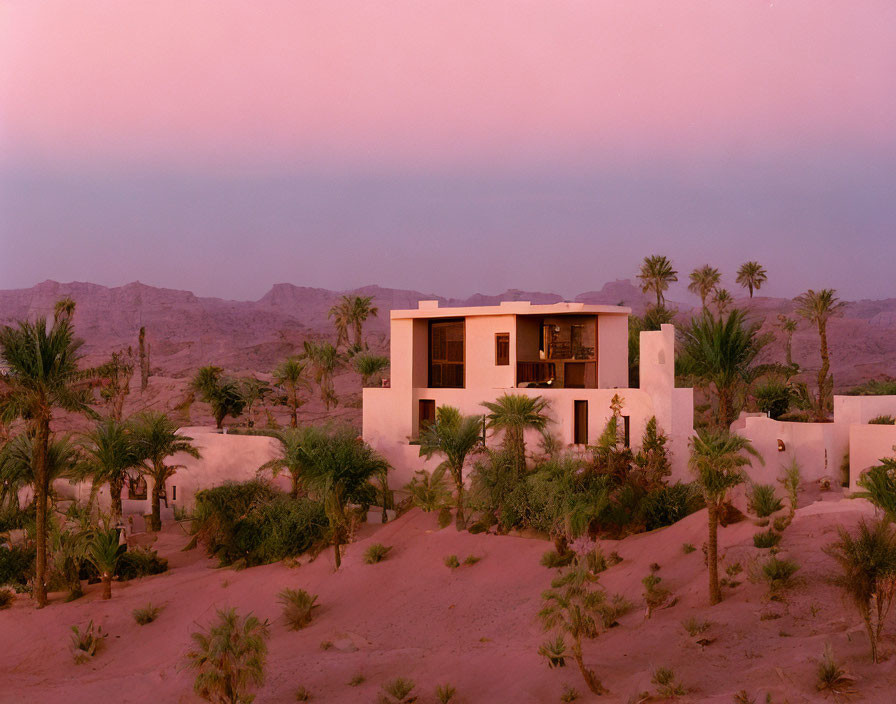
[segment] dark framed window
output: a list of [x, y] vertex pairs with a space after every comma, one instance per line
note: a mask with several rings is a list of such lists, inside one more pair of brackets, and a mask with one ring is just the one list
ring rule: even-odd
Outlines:
[[418, 403], [418, 436], [430, 425], [436, 420], [436, 404], [435, 400], [429, 399], [420, 399]]
[[145, 500], [147, 497], [147, 483], [144, 477], [142, 476], [132, 477], [128, 479], [128, 498], [131, 500]]
[[574, 400], [574, 444], [584, 445], [588, 445], [588, 404], [587, 400]]
[[622, 416], [623, 421], [624, 443], [624, 447], [629, 448], [630, 446], [630, 416], [626, 416]]
[[495, 364], [500, 366], [510, 365], [510, 337], [509, 333], [497, 333], [495, 336]]
[[430, 320], [429, 371], [429, 386], [433, 388], [464, 388], [465, 336], [465, 324], [464, 319]]
[[175, 485], [172, 485], [171, 490], [172, 488], [172, 493], [171, 497], [172, 501], [176, 501], [177, 500], [176, 487]]

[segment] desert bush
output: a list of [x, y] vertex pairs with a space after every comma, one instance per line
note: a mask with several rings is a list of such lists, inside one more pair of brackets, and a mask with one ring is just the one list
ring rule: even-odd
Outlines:
[[581, 698], [580, 693], [569, 685], [565, 685], [564, 690], [560, 698], [562, 702], [566, 703], [570, 703], [576, 701]]
[[749, 491], [748, 498], [748, 509], [758, 517], [763, 518], [767, 517], [783, 508], [782, 502], [775, 494], [775, 490], [772, 485], [756, 483], [752, 485]]
[[684, 543], [682, 546], [682, 550], [684, 554], [688, 554], [692, 553], [696, 551], [696, 549], [694, 545], [689, 543]]
[[413, 681], [407, 678], [398, 677], [388, 682], [382, 686], [383, 691], [396, 702], [404, 702], [411, 701], [409, 698], [416, 685]]
[[886, 425], [896, 425], [896, 418], [891, 415], [880, 415], [873, 418], [868, 421], [869, 424]]
[[70, 647], [74, 660], [76, 664], [82, 664], [91, 660], [100, 650], [106, 635], [99, 626], [95, 627], [92, 619], [82, 631], [77, 625], [71, 627], [72, 633]]
[[546, 659], [549, 668], [554, 668], [565, 667], [566, 663], [566, 659], [569, 655], [563, 633], [559, 633], [554, 640], [547, 640], [539, 647], [538, 654]]
[[799, 570], [799, 566], [795, 561], [787, 559], [781, 559], [773, 555], [760, 564], [758, 570], [755, 574], [757, 581], [763, 581], [767, 583], [770, 595], [774, 597], [784, 589], [791, 585], [794, 574]]
[[781, 380], [772, 379], [756, 387], [753, 392], [756, 399], [759, 410], [768, 414], [770, 418], [777, 420], [789, 410], [793, 393], [789, 385]]
[[783, 532], [789, 525], [791, 520], [789, 516], [777, 516], [772, 523], [772, 528], [779, 533], [783, 533]]
[[735, 704], [756, 704], [756, 698], [750, 696], [746, 690], [739, 690], [734, 696], [733, 700]]
[[223, 566], [240, 562], [247, 566], [269, 563], [302, 554], [324, 539], [327, 533], [327, 520], [322, 504], [307, 498], [293, 498], [262, 481], [255, 480], [241, 483], [229, 483], [197, 493], [193, 524], [194, 541], [203, 543], [209, 555], [217, 557]]
[[677, 482], [671, 485], [662, 486], [647, 493], [644, 500], [644, 509], [647, 531], [673, 524], [702, 508], [704, 504], [700, 491], [694, 484]]
[[296, 590], [287, 588], [280, 592], [278, 599], [283, 605], [283, 613], [284, 619], [291, 630], [299, 630], [307, 626], [313, 618], [313, 611], [320, 607], [317, 603], [317, 595], [313, 595], [301, 589]]
[[483, 559], [479, 556], [472, 555], [468, 555], [463, 562], [464, 565], [471, 566], [476, 564]]
[[885, 377], [884, 378], [870, 380], [852, 388], [844, 392], [845, 395], [851, 395], [855, 396], [864, 395], [896, 395], [896, 379]]
[[569, 551], [562, 555], [553, 549], [542, 554], [541, 565], [552, 569], [565, 567], [571, 564], [575, 558], [575, 552]]
[[410, 495], [414, 504], [425, 512], [439, 511], [450, 508], [452, 501], [452, 495], [448, 477], [445, 468], [440, 466], [432, 472], [424, 470], [418, 470], [405, 488]]
[[783, 467], [783, 475], [777, 479], [782, 486], [788, 499], [788, 513], [785, 520], [781, 517], [775, 519], [775, 526], [777, 530], [782, 531], [793, 521], [798, 504], [798, 493], [801, 480], [801, 472], [800, 467], [796, 459], [792, 458], [790, 462]]
[[607, 561], [599, 547], [596, 547], [592, 550], [588, 551], [585, 557], [585, 566], [590, 573], [595, 575], [606, 570], [608, 566]]
[[857, 483], [863, 491], [855, 493], [858, 496], [867, 499], [884, 513], [890, 522], [896, 522], [896, 458], [882, 458], [880, 465], [871, 468], [862, 474]]
[[0, 545], [0, 586], [9, 586], [20, 590], [24, 588], [33, 574], [36, 551], [34, 547], [13, 545]]
[[693, 615], [681, 622], [683, 627], [691, 637], [693, 637], [704, 632], [710, 628], [712, 624], [708, 621], [702, 620]]
[[671, 668], [661, 667], [655, 670], [650, 681], [656, 686], [660, 696], [668, 698], [672, 698], [685, 695], [688, 691], [676, 680], [674, 672]]
[[194, 692], [205, 700], [222, 704], [241, 704], [251, 702], [253, 698], [250, 693], [250, 688], [263, 684], [268, 647], [269, 627], [267, 621], [262, 622], [250, 613], [243, 619], [235, 609], [217, 610], [217, 621], [206, 631], [192, 633], [193, 649], [186, 654], [188, 666], [198, 672], [194, 684]]
[[0, 610], [7, 609], [11, 607], [15, 598], [15, 593], [12, 589], [6, 588], [0, 588]]
[[460, 566], [460, 562], [457, 555], [450, 555], [444, 558], [444, 562], [445, 566], [451, 569], [455, 569]]
[[883, 519], [870, 524], [863, 520], [854, 535], [843, 529], [839, 528], [839, 540], [824, 549], [839, 565], [841, 572], [834, 580], [843, 590], [856, 607], [862, 617], [870, 643], [873, 663], [878, 661], [878, 646], [880, 635], [896, 595], [896, 531]]
[[379, 543], [375, 543], [368, 547], [364, 554], [363, 560], [365, 564], [373, 564], [378, 563], [386, 559], [388, 553], [392, 550], [392, 546], [385, 546]]
[[160, 556], [157, 551], [144, 547], [137, 547], [129, 550], [120, 556], [115, 572], [116, 576], [122, 580], [126, 580], [163, 573], [168, 570], [168, 559]]
[[818, 664], [816, 672], [816, 689], [836, 696], [847, 695], [854, 693], [851, 687], [855, 680], [835, 660], [830, 643], [828, 643]]
[[450, 684], [446, 684], [442, 685], [438, 685], [435, 692], [436, 700], [441, 704], [449, 704], [454, 700], [456, 693], [456, 688]]
[[361, 673], [357, 673], [349, 680], [348, 685], [354, 687], [359, 686], [366, 681], [366, 677]]
[[299, 686], [294, 693], [294, 697], [295, 701], [304, 702], [310, 701], [313, 698], [310, 692], [305, 686]]
[[754, 534], [753, 539], [754, 546], [758, 548], [771, 548], [779, 544], [782, 536], [778, 532], [771, 530], [763, 531]]
[[161, 607], [153, 606], [150, 602], [146, 606], [133, 610], [132, 614], [135, 621], [138, 625], [146, 625], [156, 620], [161, 611]]
[[646, 618], [650, 618], [653, 610], [662, 606], [668, 602], [670, 595], [670, 591], [666, 588], [660, 585], [663, 579], [655, 574], [651, 574], [642, 579], [642, 583], [644, 587], [643, 595], [647, 606]]
[[620, 594], [615, 594], [609, 598], [604, 591], [597, 591], [595, 598], [595, 610], [599, 614], [601, 623], [604, 629], [608, 629], [618, 625], [617, 619], [630, 611], [633, 607], [632, 603]]

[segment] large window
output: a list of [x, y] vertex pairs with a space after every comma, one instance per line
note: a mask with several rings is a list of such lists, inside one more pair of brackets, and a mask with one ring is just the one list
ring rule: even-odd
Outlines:
[[430, 349], [429, 386], [435, 388], [464, 388], [464, 319], [459, 320], [431, 321], [430, 326]]
[[510, 337], [509, 333], [497, 333], [495, 336], [495, 351], [496, 365], [501, 366], [510, 365]]

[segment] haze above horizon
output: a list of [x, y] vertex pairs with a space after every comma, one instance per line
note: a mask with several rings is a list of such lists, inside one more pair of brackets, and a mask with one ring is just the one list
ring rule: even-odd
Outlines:
[[666, 253], [679, 271], [681, 291], [690, 269], [708, 262], [724, 270], [724, 286], [738, 292], [733, 272], [747, 258], [762, 261], [770, 275], [762, 294], [791, 297], [807, 288], [835, 287], [847, 299], [896, 297], [892, 263], [896, 258], [896, 4], [879, 0], [859, 3], [806, 1], [741, 3], [644, 0], [593, 3], [493, 1], [462, 9], [448, 0], [344, 3], [269, 1], [262, 9], [236, 0], [136, 3], [90, 0], [80, 3], [17, 1], [0, 7], [0, 289], [26, 288], [46, 279], [117, 285], [136, 280], [228, 299], [256, 300], [276, 281], [339, 290], [373, 284], [460, 297], [512, 288], [574, 295], [635, 274], [643, 255]]

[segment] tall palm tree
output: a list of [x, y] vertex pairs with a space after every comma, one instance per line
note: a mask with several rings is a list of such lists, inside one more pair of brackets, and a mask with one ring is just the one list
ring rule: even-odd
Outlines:
[[695, 377], [700, 383], [714, 390], [717, 398], [717, 425], [721, 428], [726, 428], [736, 419], [737, 413], [735, 406], [738, 392], [749, 386], [765, 368], [754, 363], [765, 342], [759, 335], [760, 324], [749, 323], [744, 311], [735, 309], [726, 317], [715, 317], [708, 311], [693, 319], [682, 331], [683, 342], [679, 366], [685, 374]]
[[530, 429], [542, 431], [550, 420], [545, 412], [549, 403], [540, 396], [531, 397], [523, 394], [504, 394], [494, 402], [485, 402], [481, 404], [489, 410], [487, 418], [487, 428], [504, 432], [504, 447], [512, 460], [517, 477], [521, 476], [525, 471], [525, 430]]
[[721, 274], [719, 270], [707, 264], [700, 267], [692, 271], [690, 275], [690, 282], [687, 289], [700, 297], [702, 309], [706, 310], [706, 302], [708, 297], [721, 281]]
[[270, 384], [266, 381], [265, 381], [252, 376], [239, 379], [239, 392], [245, 404], [245, 412], [248, 417], [248, 423], [251, 428], [255, 423], [255, 417], [253, 407], [257, 403], [261, 405], [271, 392]]
[[0, 356], [7, 367], [4, 377], [6, 392], [0, 399], [0, 418], [7, 423], [18, 417], [25, 420], [28, 434], [33, 438], [33, 464], [36, 511], [36, 568], [34, 594], [38, 607], [46, 606], [47, 526], [47, 499], [50, 487], [50, 474], [48, 470], [48, 448], [50, 441], [50, 427], [55, 409], [95, 415], [88, 405], [92, 396], [88, 373], [79, 369], [81, 340], [75, 338], [70, 313], [61, 313], [49, 326], [45, 317], [32, 322], [19, 321], [15, 327], [5, 326], [0, 331]]
[[151, 530], [156, 531], [161, 530], [161, 515], [160, 506], [161, 494], [166, 482], [182, 465], [167, 464], [166, 460], [173, 455], [183, 452], [197, 459], [201, 458], [200, 452], [192, 443], [193, 438], [177, 433], [177, 426], [163, 413], [156, 411], [147, 411], [135, 417], [132, 427], [135, 451], [141, 465], [142, 472], [153, 480]]
[[793, 367], [792, 350], [793, 333], [798, 329], [798, 321], [783, 314], [779, 314], [777, 326], [785, 335], [785, 353], [786, 363], [788, 367]]
[[349, 536], [349, 518], [346, 510], [350, 503], [368, 504], [376, 494], [376, 489], [370, 480], [387, 472], [389, 467], [386, 461], [357, 436], [357, 432], [350, 428], [341, 428], [326, 434], [311, 446], [306, 446], [307, 463], [303, 470], [303, 478], [306, 485], [324, 505], [332, 533], [336, 568], [341, 566], [341, 548]]
[[363, 334], [363, 325], [369, 318], [378, 316], [378, 307], [372, 305], [374, 298], [373, 296], [358, 296], [356, 295], [351, 297], [351, 321], [354, 329], [355, 341], [355, 346], [360, 349], [364, 347]]
[[724, 288], [716, 288], [713, 293], [713, 302], [716, 307], [718, 315], [724, 315], [733, 303], [733, 298], [728, 290]]
[[823, 421], [827, 420], [827, 411], [828, 399], [833, 389], [833, 378], [829, 376], [830, 366], [830, 361], [827, 338], [827, 324], [830, 318], [841, 314], [845, 304], [838, 299], [834, 289], [824, 289], [817, 291], [810, 289], [794, 299], [797, 304], [796, 313], [817, 326], [820, 342], [820, 351], [822, 363], [818, 373], [818, 394], [815, 411], [816, 421]]
[[280, 456], [265, 463], [258, 469], [259, 473], [269, 471], [276, 477], [283, 468], [290, 473], [292, 485], [290, 494], [294, 497], [299, 496], [304, 471], [308, 464], [308, 456], [312, 448], [318, 446], [326, 436], [326, 430], [313, 426], [305, 426], [300, 428], [291, 428], [280, 431], [274, 436], [281, 442]]
[[333, 319], [337, 334], [336, 346], [339, 347], [344, 343], [348, 346], [349, 338], [349, 330], [354, 324], [354, 308], [352, 298], [347, 295], [343, 295], [336, 304], [331, 307], [328, 313], [328, 317]]
[[235, 381], [223, 376], [223, 370], [219, 367], [210, 365], [202, 367], [198, 370], [191, 383], [192, 389], [199, 394], [200, 399], [210, 405], [218, 429], [222, 429], [224, 419], [228, 416], [236, 418], [243, 412], [246, 402], [239, 384]]
[[352, 363], [355, 369], [362, 377], [362, 385], [365, 387], [369, 385], [371, 378], [379, 374], [389, 367], [390, 361], [388, 357], [366, 353], [361, 353], [353, 357]]
[[288, 357], [276, 367], [273, 373], [275, 384], [283, 390], [283, 395], [278, 399], [279, 403], [287, 406], [290, 410], [290, 423], [293, 428], [298, 427], [298, 409], [306, 402], [300, 395], [300, 391], [310, 389], [308, 382], [305, 378], [305, 373], [307, 362], [299, 357], [295, 356]]
[[[36, 439], [26, 432], [15, 436], [0, 450], [0, 505], [12, 506], [18, 508], [18, 495], [21, 490], [30, 486], [36, 499], [37, 492], [37, 482], [34, 470], [34, 460]], [[53, 500], [53, 483], [58, 479], [75, 480], [80, 475], [81, 457], [78, 447], [68, 435], [51, 435], [46, 452], [46, 468], [48, 480], [47, 500]]]
[[111, 511], [113, 523], [120, 521], [122, 514], [122, 503], [121, 494], [130, 471], [138, 467], [140, 459], [137, 455], [133, 435], [129, 426], [113, 418], [109, 418], [101, 421], [90, 431], [84, 435], [81, 445], [84, 453], [83, 475], [91, 478], [95, 489], [105, 484], [109, 485], [111, 501]]
[[672, 282], [677, 282], [677, 272], [673, 267], [671, 261], [664, 255], [653, 255], [644, 258], [638, 276], [641, 281], [642, 292], [646, 293], [652, 290], [656, 296], [656, 303], [658, 307], [664, 304], [664, 293]]
[[464, 483], [463, 470], [467, 457], [481, 444], [482, 419], [478, 416], [463, 416], [458, 409], [450, 406], [442, 406], [438, 408], [435, 421], [427, 426], [420, 435], [420, 455], [430, 458], [437, 453], [445, 456], [445, 461], [439, 466], [449, 471], [455, 483], [456, 491], [456, 530], [463, 530], [466, 525], [464, 515]]
[[746, 437], [731, 434], [726, 430], [713, 430], [701, 429], [691, 440], [691, 452], [689, 463], [707, 506], [708, 522], [707, 561], [709, 573], [709, 596], [711, 606], [719, 603], [722, 597], [718, 577], [718, 527], [721, 508], [730, 489], [746, 481], [746, 476], [742, 468], [750, 463], [744, 452], [762, 459]]
[[768, 279], [766, 270], [759, 262], [753, 261], [748, 261], [742, 265], [738, 270], [736, 278], [736, 282], [743, 287], [748, 289], [750, 298], [752, 298], [754, 290], [759, 290], [764, 282]]
[[101, 397], [109, 403], [109, 415], [116, 420], [122, 420], [124, 402], [130, 391], [130, 382], [133, 376], [134, 370], [133, 354], [130, 348], [125, 351], [113, 352], [109, 360], [97, 368], [97, 373], [104, 380], [100, 392]]
[[343, 365], [345, 361], [344, 357], [331, 342], [320, 342], [305, 340], [303, 357], [310, 362], [314, 371], [315, 382], [319, 385], [321, 400], [325, 402], [326, 409], [330, 411], [330, 406], [339, 404], [333, 383], [333, 376]]

